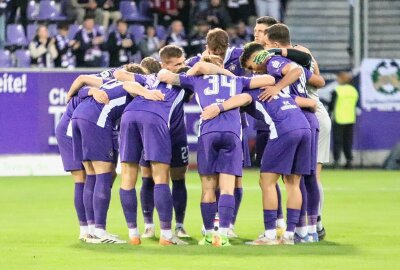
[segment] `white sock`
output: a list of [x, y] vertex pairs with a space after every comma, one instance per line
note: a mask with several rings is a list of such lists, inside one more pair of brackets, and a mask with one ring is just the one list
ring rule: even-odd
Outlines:
[[106, 233], [106, 231], [104, 229], [100, 228], [95, 228], [94, 233], [95, 236], [100, 237], [104, 236]]
[[317, 226], [315, 225], [309, 225], [308, 228], [308, 234], [312, 234], [317, 232]]
[[322, 184], [319, 180], [318, 182], [318, 186], [320, 197], [320, 202], [319, 206], [318, 215], [321, 216], [322, 214], [323, 207], [324, 203], [324, 192]]
[[129, 230], [129, 238], [136, 237], [140, 235], [138, 228], [131, 228], [127, 229]]
[[295, 228], [295, 232], [301, 237], [305, 237], [307, 235], [308, 231], [307, 232], [307, 228], [306, 226], [304, 227], [297, 227]]
[[175, 229], [176, 228], [183, 228], [183, 226], [184, 228], [183, 223], [176, 223]]
[[94, 235], [95, 231], [95, 225], [93, 224], [89, 224], [88, 226], [88, 230], [90, 235]]
[[283, 218], [279, 218], [281, 219], [277, 219], [276, 224], [277, 227], [282, 228], [286, 228], [286, 224]]
[[285, 230], [284, 237], [287, 238], [293, 238], [294, 236], [294, 232], [286, 231]]
[[153, 223], [145, 223], [145, 229], [154, 228], [155, 227]]
[[172, 237], [172, 230], [170, 229], [168, 230], [161, 230], [161, 233], [162, 237], [166, 238], [167, 239], [171, 239]]
[[205, 230], [206, 234], [212, 234], [214, 231], [215, 230]]
[[89, 228], [86, 224], [86, 226], [80, 226], [80, 235], [87, 235], [89, 232]]
[[272, 229], [274, 230], [265, 230], [264, 236], [270, 239], [276, 239], [277, 233], [276, 234], [276, 229]]
[[234, 230], [234, 224], [230, 224], [230, 229]]
[[228, 234], [228, 232], [229, 228], [222, 228], [220, 227], [219, 229], [220, 235], [227, 236]]

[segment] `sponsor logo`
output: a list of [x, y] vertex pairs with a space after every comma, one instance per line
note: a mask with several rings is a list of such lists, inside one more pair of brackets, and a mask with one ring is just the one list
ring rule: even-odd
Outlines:
[[280, 67], [282, 63], [276, 60], [273, 60], [275, 61], [271, 61], [273, 62], [271, 63], [274, 68], [277, 69]]
[[[67, 91], [64, 90], [64, 88], [52, 88], [49, 92], [48, 98], [49, 102], [48, 113], [53, 116], [54, 122], [54, 128], [55, 126], [56, 128], [59, 123], [63, 113], [64, 113], [66, 109], [66, 105]], [[48, 144], [51, 145], [57, 145], [57, 141], [54, 135], [50, 135], [48, 139]]]
[[374, 87], [376, 91], [385, 95], [393, 95], [400, 91], [400, 68], [397, 62], [393, 60], [389, 61], [384, 61], [380, 62], [372, 72], [371, 76]]
[[0, 78], [0, 94], [2, 93], [6, 94], [7, 93], [12, 94], [16, 93], [14, 94], [26, 93], [27, 89], [27, 74], [21, 74], [20, 76], [16, 76], [8, 73], [3, 73], [3, 74]]

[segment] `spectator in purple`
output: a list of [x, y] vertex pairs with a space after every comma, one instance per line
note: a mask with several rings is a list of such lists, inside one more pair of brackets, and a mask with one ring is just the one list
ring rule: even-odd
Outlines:
[[206, 10], [202, 17], [211, 25], [211, 28], [217, 28], [215, 27], [224, 28], [231, 24], [231, 18], [225, 6], [222, 2], [221, 0], [211, 0], [211, 4], [208, 10]]
[[109, 35], [107, 43], [107, 47], [110, 55], [110, 67], [116, 67], [120, 66], [129, 62], [132, 55], [137, 52], [137, 47], [135, 43], [134, 38], [132, 34], [128, 32], [128, 24], [120, 18], [117, 23], [117, 29]]
[[30, 43], [29, 45], [29, 49], [31, 56], [31, 62], [32, 66], [41, 67], [54, 67], [54, 60], [57, 58], [58, 54], [55, 46], [55, 42], [54, 38], [49, 37], [49, 33], [47, 27], [44, 25], [39, 25], [37, 29], [36, 35]]
[[139, 45], [139, 49], [143, 58], [148, 57], [152, 57], [159, 60], [159, 55], [158, 51], [165, 45], [163, 41], [160, 41], [158, 37], [156, 36], [156, 32], [154, 26], [147, 26], [146, 31], [146, 36], [140, 41]]
[[101, 61], [101, 47], [104, 42], [104, 37], [102, 33], [95, 29], [94, 17], [90, 16], [86, 16], [84, 21], [83, 26], [76, 34], [74, 38], [77, 43], [73, 51], [76, 57], [76, 61], [77, 67], [100, 67]]
[[171, 32], [166, 39], [166, 45], [174, 45], [178, 46], [182, 48], [186, 51], [188, 48], [188, 40], [187, 40], [182, 22], [178, 20], [176, 20], [172, 22], [171, 27]]
[[55, 44], [58, 54], [58, 55], [54, 62], [55, 63], [55, 67], [70, 68], [74, 67], [75, 63], [73, 55], [72, 50], [76, 45], [77, 47], [77, 42], [74, 40], [70, 40], [68, 37], [69, 28], [69, 24], [65, 23], [60, 23], [57, 25], [57, 29], [58, 33], [55, 37]]
[[120, 0], [96, 0], [97, 4], [100, 9], [102, 9], [102, 26], [106, 29], [107, 29], [109, 25], [110, 19], [115, 23], [122, 17], [121, 13], [119, 10]]
[[239, 21], [236, 25], [236, 31], [239, 45], [240, 44], [242, 45], [239, 47], [243, 47], [244, 45], [245, 44], [252, 41], [253, 40], [253, 36], [247, 30], [246, 25], [243, 21]]

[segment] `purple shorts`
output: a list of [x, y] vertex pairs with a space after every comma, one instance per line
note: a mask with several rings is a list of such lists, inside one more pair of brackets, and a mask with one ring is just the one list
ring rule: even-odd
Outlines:
[[67, 135], [68, 124], [72, 124], [70, 118], [66, 119], [62, 116], [60, 123], [57, 125], [55, 133], [57, 140], [58, 146], [62, 161], [63, 165], [65, 171], [75, 171], [84, 170], [82, 162], [74, 160], [73, 155], [73, 150], [72, 137]]
[[[188, 165], [188, 157], [189, 153], [188, 148], [187, 137], [186, 126], [184, 125], [180, 125], [179, 128], [174, 129], [170, 131], [171, 140], [172, 148], [172, 154], [171, 165], [170, 163], [171, 168], [184, 167]], [[144, 160], [144, 156], [142, 154], [142, 157], [139, 163], [141, 167], [150, 167], [150, 162]]]
[[73, 144], [73, 149], [74, 159], [78, 161], [94, 161], [115, 162], [115, 155], [117, 155], [114, 144], [113, 137], [113, 133], [112, 129], [104, 128], [98, 126], [94, 123], [83, 119], [73, 119], [72, 124], [73, 138], [72, 136]]
[[246, 168], [251, 167], [251, 161], [250, 152], [249, 148], [248, 139], [245, 128], [243, 129], [242, 130], [242, 142], [243, 160], [243, 167]]
[[318, 142], [319, 130], [314, 128], [311, 128], [311, 151], [310, 158], [311, 156], [310, 170], [310, 174], [312, 175], [316, 174], [317, 157], [318, 149]]
[[170, 164], [171, 160], [171, 143], [169, 130], [164, 120], [156, 114], [150, 112], [140, 111], [126, 111], [122, 116], [120, 126], [120, 148], [121, 162], [126, 162], [139, 164], [143, 151], [144, 160]]
[[198, 141], [197, 160], [198, 170], [200, 175], [212, 175], [222, 173], [238, 176], [242, 176], [242, 161], [243, 152], [240, 139], [233, 133], [229, 132], [210, 132], [200, 136]]
[[286, 175], [297, 174], [302, 175], [306, 175], [310, 173], [311, 159], [310, 155], [311, 143], [311, 133], [310, 129], [298, 129], [286, 133], [275, 139], [269, 140], [264, 152], [264, 154], [261, 163], [261, 172], [268, 172]]
[[261, 162], [265, 148], [269, 139], [270, 133], [269, 131], [259, 130], [257, 130], [256, 141], [256, 162], [255, 160], [256, 166], [260, 167], [261, 166]]

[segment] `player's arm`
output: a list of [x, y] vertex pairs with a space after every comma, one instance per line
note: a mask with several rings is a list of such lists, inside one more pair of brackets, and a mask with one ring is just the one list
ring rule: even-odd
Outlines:
[[248, 105], [252, 102], [252, 98], [249, 94], [245, 93], [241, 93], [243, 94], [236, 95], [230, 98], [222, 103], [218, 104], [215, 104], [205, 107], [201, 115], [202, 120], [207, 120], [212, 119], [219, 115], [222, 112], [234, 109], [239, 107]]
[[85, 87], [80, 90], [79, 89], [78, 96], [81, 98], [85, 98], [89, 96], [91, 96], [99, 103], [103, 104], [107, 104], [109, 103], [109, 99], [108, 95], [105, 91], [100, 89], [96, 87]]
[[134, 97], [138, 96], [142, 96], [147, 99], [150, 100], [159, 101], [163, 101], [164, 99], [164, 95], [161, 91], [157, 90], [149, 90], [141, 85], [139, 83], [130, 81], [127, 81], [123, 83], [123, 87], [125, 91], [127, 91], [130, 95]]
[[259, 95], [259, 99], [262, 101], [270, 100], [273, 96], [277, 95], [281, 90], [298, 80], [302, 73], [302, 67], [299, 67], [297, 64], [293, 63], [289, 63], [284, 66], [281, 72], [283, 76], [283, 78], [276, 84], [272, 86], [269, 86], [263, 87], [264, 91]]
[[310, 75], [312, 76], [307, 80], [307, 84], [308, 83], [313, 86], [317, 88], [321, 88], [321, 87], [325, 86], [325, 82], [324, 78], [320, 75], [318, 73], [318, 75], [314, 73], [314, 74]]
[[269, 75], [262, 75], [258, 76], [255, 76], [251, 78], [249, 86], [250, 89], [259, 88], [266, 86], [273, 85], [275, 84], [275, 79], [273, 76]]
[[310, 98], [305, 98], [297, 96], [296, 95], [295, 100], [296, 104], [301, 108], [307, 108], [314, 112], [317, 110], [317, 102], [314, 100]]
[[102, 78], [90, 75], [79, 75], [74, 81], [71, 85], [69, 90], [67, 94], [67, 102], [77, 93], [80, 88], [86, 85], [88, 86], [99, 87], [103, 84], [103, 80]]
[[123, 69], [116, 69], [113, 74], [114, 78], [120, 81], [135, 81], [135, 78], [134, 73], [129, 72]]
[[163, 82], [169, 84], [178, 86], [181, 84], [179, 75], [168, 70], [164, 69], [163, 69], [158, 72], [157, 77], [160, 82]]
[[219, 74], [234, 77], [235, 75], [231, 72], [214, 64], [202, 61], [199, 62], [197, 62], [191, 69], [190, 68], [186, 74], [189, 76], [192, 75], [215, 75]]
[[301, 51], [296, 49], [278, 48], [272, 48], [274, 49], [269, 49], [268, 51], [273, 53], [276, 55], [280, 55], [285, 57], [305, 67], [309, 68], [311, 64], [312, 60], [312, 55], [308, 52]]

